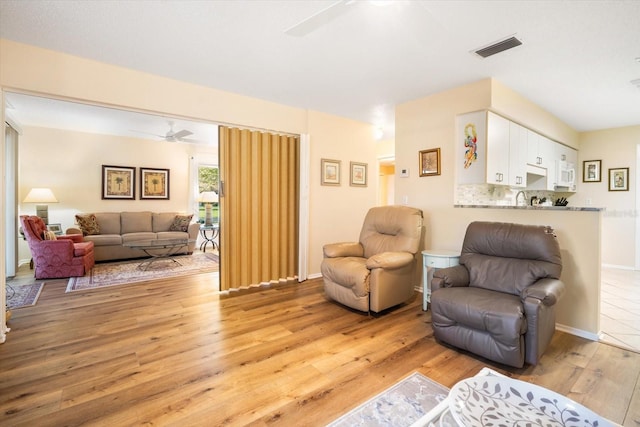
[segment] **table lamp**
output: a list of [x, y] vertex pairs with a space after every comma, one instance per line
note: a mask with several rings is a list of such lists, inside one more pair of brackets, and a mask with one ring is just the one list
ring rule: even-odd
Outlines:
[[57, 203], [58, 201], [50, 188], [32, 188], [23, 201], [23, 203], [39, 203], [36, 206], [36, 215], [42, 219], [47, 226], [48, 224], [48, 206], [44, 203]]
[[212, 214], [212, 202], [218, 202], [218, 196], [215, 192], [211, 191], [204, 191], [199, 194], [198, 202], [205, 203], [205, 226], [209, 226], [213, 225]]

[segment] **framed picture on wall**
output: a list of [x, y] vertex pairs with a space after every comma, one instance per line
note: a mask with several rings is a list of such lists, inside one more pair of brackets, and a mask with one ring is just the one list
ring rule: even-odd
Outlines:
[[601, 160], [589, 160], [587, 161], [583, 161], [583, 182], [601, 182]]
[[354, 186], [367, 187], [367, 164], [364, 163], [350, 162], [350, 185]]
[[419, 152], [419, 163], [420, 177], [440, 175], [441, 174], [440, 165], [440, 148], [433, 149], [423, 150]]
[[169, 200], [169, 183], [170, 173], [169, 169], [145, 168], [140, 168], [140, 199], [162, 199]]
[[629, 167], [625, 168], [609, 168], [609, 191], [629, 191]]
[[321, 159], [321, 185], [331, 185], [340, 186], [340, 168], [341, 162], [338, 160], [325, 159]]
[[102, 199], [113, 199], [130, 200], [135, 199], [135, 167], [102, 165]]

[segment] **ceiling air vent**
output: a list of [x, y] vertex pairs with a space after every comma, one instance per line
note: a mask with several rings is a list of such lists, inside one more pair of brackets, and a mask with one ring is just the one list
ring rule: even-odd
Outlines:
[[504, 51], [518, 46], [523, 43], [515, 37], [513, 36], [508, 38], [488, 46], [475, 51], [476, 54], [484, 58], [491, 56]]

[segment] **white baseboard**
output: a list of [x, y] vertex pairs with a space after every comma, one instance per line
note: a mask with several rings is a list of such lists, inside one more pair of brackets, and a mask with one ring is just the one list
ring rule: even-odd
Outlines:
[[599, 334], [596, 334], [582, 330], [560, 324], [556, 324], [556, 329], [561, 331], [593, 341], [600, 341]]
[[313, 279], [322, 277], [322, 274], [320, 273], [312, 273], [314, 274], [310, 274], [306, 277], [309, 279]]
[[605, 268], [610, 268], [617, 269], [634, 271], [636, 269], [632, 266], [622, 265], [606, 264], [602, 264], [602, 267]]

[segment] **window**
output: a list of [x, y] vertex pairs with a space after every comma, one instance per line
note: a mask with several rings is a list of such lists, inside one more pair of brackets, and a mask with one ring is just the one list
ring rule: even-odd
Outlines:
[[212, 221], [215, 223], [219, 222], [219, 204], [218, 200], [219, 184], [219, 170], [217, 166], [209, 165], [198, 165], [198, 222], [205, 223], [206, 209], [207, 205], [211, 205], [212, 217]]

